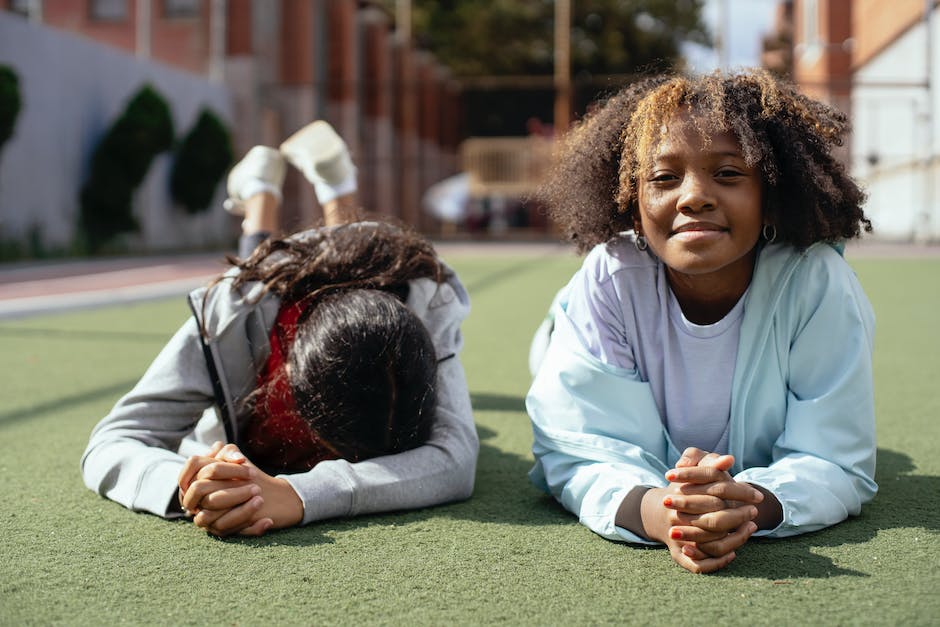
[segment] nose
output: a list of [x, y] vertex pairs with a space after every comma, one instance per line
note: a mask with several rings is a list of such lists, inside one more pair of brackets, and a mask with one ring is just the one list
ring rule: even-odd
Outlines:
[[711, 191], [710, 178], [704, 173], [689, 172], [684, 176], [677, 202], [677, 212], [682, 213], [697, 213], [712, 210], [715, 206], [715, 200]]

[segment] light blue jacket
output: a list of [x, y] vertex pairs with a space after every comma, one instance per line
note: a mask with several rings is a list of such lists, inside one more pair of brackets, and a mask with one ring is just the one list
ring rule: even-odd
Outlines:
[[[784, 517], [779, 527], [754, 534], [781, 537], [822, 529], [859, 513], [862, 504], [872, 499], [877, 489], [874, 479], [876, 449], [872, 377], [873, 311], [851, 268], [835, 249], [819, 243], [801, 253], [786, 245], [766, 245], [759, 254], [745, 304], [731, 397], [729, 451], [735, 458], [734, 479], [765, 487], [780, 500]], [[535, 465], [529, 475], [532, 482], [553, 495], [586, 526], [608, 539], [648, 543], [645, 539], [615, 525], [616, 511], [629, 491], [637, 486], [666, 487], [665, 472], [674, 467], [680, 454], [670, 440], [648, 384], [633, 370], [626, 370], [600, 361], [586, 350], [565, 311], [565, 298], [556, 306], [555, 328], [549, 348], [526, 400], [533, 426]], [[616, 281], [649, 280], [664, 270], [659, 262], [611, 273]], [[593, 257], [614, 265], [632, 240], [623, 239], [591, 254], [580, 272], [586, 273]], [[623, 303], [624, 315], [629, 315], [629, 303]]]

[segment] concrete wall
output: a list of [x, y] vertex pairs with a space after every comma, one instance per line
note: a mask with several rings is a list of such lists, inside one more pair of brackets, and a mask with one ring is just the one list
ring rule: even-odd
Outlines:
[[[227, 89], [197, 76], [139, 60], [112, 47], [29, 22], [16, 15], [0, 12], [0, 64], [11, 65], [19, 76], [23, 104], [12, 139], [0, 149], [0, 240], [24, 240], [31, 229], [39, 229], [44, 246], [63, 249], [75, 238], [79, 213], [79, 190], [88, 172], [91, 155], [99, 139], [122, 111], [131, 96], [145, 83], [150, 83], [170, 102], [177, 139], [190, 130], [202, 108], [208, 107], [225, 120], [232, 120], [232, 97]], [[141, 232], [127, 241], [133, 250], [146, 251], [213, 246], [232, 240], [238, 224], [222, 210], [223, 184], [209, 211], [193, 218], [173, 206], [169, 194], [170, 153], [156, 158], [146, 179], [135, 195], [134, 211], [141, 225]]]
[[935, 9], [933, 18], [931, 78], [934, 95], [931, 102], [924, 84], [927, 71], [927, 29], [921, 20], [857, 68], [853, 93], [853, 171], [870, 193], [866, 211], [872, 217], [877, 236], [897, 240], [940, 241], [940, 45], [940, 10]]

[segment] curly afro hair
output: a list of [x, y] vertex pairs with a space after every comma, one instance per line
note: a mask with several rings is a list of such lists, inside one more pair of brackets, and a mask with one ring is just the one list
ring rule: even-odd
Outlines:
[[850, 128], [845, 114], [798, 92], [795, 87], [757, 69], [728, 74], [719, 72], [701, 76], [662, 75], [641, 80], [615, 94], [572, 129], [560, 146], [552, 173], [539, 196], [548, 206], [552, 217], [582, 252], [634, 227], [637, 205], [637, 182], [666, 134], [669, 122], [683, 109], [689, 110], [699, 131], [706, 139], [715, 132], [729, 131], [736, 136], [747, 164], [759, 170], [764, 183], [764, 218], [776, 227], [777, 240], [803, 249], [818, 241], [841, 241], [873, 230], [862, 209], [865, 195], [833, 154]]

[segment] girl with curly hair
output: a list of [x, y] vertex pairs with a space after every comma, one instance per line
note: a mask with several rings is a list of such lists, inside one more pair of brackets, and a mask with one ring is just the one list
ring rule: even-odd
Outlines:
[[[86, 486], [134, 510], [170, 518], [192, 515], [195, 524], [216, 535], [261, 535], [266, 531], [334, 517], [424, 507], [469, 497], [473, 487], [478, 443], [463, 371], [457, 356], [461, 346], [460, 324], [470, 309], [467, 295], [456, 275], [439, 260], [430, 244], [412, 232], [384, 223], [359, 221], [355, 173], [345, 144], [325, 122], [314, 122], [276, 149], [254, 147], [229, 173], [227, 209], [244, 216], [240, 258], [229, 258], [233, 268], [208, 286], [189, 295], [193, 315], [167, 345], [140, 381], [95, 428], [81, 463]], [[299, 168], [314, 185], [327, 226], [273, 240], [287, 160]]]
[[741, 73], [655, 77], [627, 87], [588, 117], [566, 138], [545, 195], [554, 217], [587, 259], [553, 305], [554, 329], [526, 402], [533, 426], [535, 465], [529, 477], [598, 534], [615, 541], [665, 544], [673, 560], [692, 572], [710, 572], [727, 566], [752, 536], [782, 537], [822, 529], [855, 514], [874, 496], [875, 440], [872, 370], [873, 311], [854, 274], [841, 255], [843, 241], [872, 229], [861, 208], [865, 196], [832, 153], [847, 131], [846, 116], [755, 69]]

